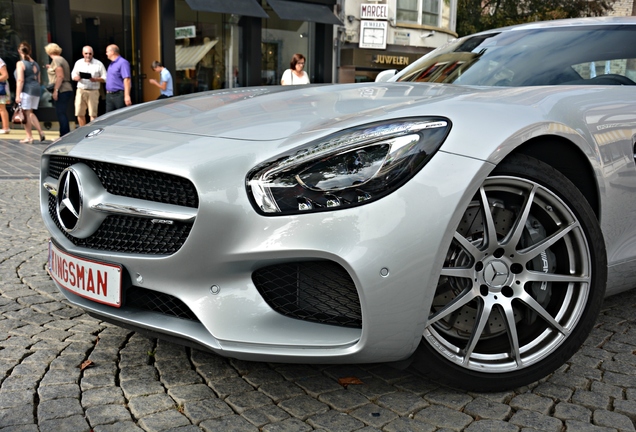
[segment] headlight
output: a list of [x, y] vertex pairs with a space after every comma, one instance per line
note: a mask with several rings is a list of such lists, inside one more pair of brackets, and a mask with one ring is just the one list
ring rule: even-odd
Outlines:
[[261, 212], [267, 214], [289, 214], [339, 209], [363, 204], [379, 199], [400, 187], [424, 166], [443, 143], [450, 129], [450, 121], [442, 118], [421, 118], [388, 121], [370, 124], [346, 130], [296, 149], [256, 168], [248, 174], [247, 185], [255, 206]]

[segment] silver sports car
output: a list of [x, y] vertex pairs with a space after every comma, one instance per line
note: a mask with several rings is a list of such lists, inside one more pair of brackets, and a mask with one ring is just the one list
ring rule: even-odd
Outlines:
[[55, 142], [42, 154], [41, 213], [50, 234], [49, 273], [69, 301], [103, 320], [240, 359], [297, 363], [409, 362], [422, 373], [448, 385], [484, 391], [515, 387], [533, 382], [558, 368], [578, 349], [593, 327], [604, 297], [636, 286], [636, 160], [636, 18], [597, 18], [537, 23], [489, 31], [450, 42], [383, 82], [366, 84], [252, 87], [189, 95], [135, 106], [106, 115]]

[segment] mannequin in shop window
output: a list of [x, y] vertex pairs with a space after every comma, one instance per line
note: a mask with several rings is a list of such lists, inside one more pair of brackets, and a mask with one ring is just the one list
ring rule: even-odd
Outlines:
[[290, 63], [290, 69], [285, 70], [282, 76], [281, 81], [281, 85], [295, 85], [310, 84], [309, 75], [304, 71], [304, 67], [306, 59], [302, 54], [297, 53], [294, 54]]

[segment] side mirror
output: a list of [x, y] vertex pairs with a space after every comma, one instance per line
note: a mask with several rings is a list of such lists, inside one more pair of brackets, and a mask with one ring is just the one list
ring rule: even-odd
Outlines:
[[375, 82], [385, 82], [387, 81], [397, 73], [397, 69], [388, 69], [390, 70], [385, 70], [379, 73], [378, 74], [375, 79]]

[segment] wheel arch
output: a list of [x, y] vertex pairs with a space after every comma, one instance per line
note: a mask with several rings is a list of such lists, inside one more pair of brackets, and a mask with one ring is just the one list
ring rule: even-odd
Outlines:
[[542, 136], [531, 139], [515, 149], [507, 158], [514, 154], [523, 154], [539, 160], [549, 165], [567, 177], [581, 192], [593, 210], [598, 220], [600, 220], [600, 204], [599, 189], [593, 169], [589, 160], [581, 149], [568, 139], [558, 136]]

